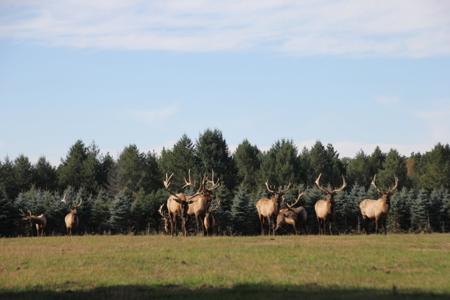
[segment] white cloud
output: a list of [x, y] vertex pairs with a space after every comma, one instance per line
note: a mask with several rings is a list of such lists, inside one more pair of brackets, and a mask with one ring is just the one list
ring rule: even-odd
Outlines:
[[363, 1], [356, 0], [342, 1], [251, 0], [245, 1], [180, 0], [174, 1], [112, 0], [90, 1], [86, 0], [70, 1], [39, 1], [18, 0], [0, 2], [0, 38], [35, 42], [47, 45], [85, 48], [190, 51], [223, 51], [261, 48], [296, 55], [329, 55], [423, 57], [450, 55], [450, 2], [436, 0], [424, 1], [417, 0]]
[[150, 124], [156, 124], [163, 121], [166, 121], [175, 116], [179, 111], [179, 106], [175, 104], [172, 104], [167, 106], [155, 109], [147, 110], [129, 110], [129, 116], [133, 119], [139, 122]]

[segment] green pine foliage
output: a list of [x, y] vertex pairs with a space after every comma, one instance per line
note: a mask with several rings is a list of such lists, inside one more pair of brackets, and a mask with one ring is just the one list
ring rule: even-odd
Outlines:
[[427, 232], [430, 230], [429, 215], [429, 205], [428, 194], [425, 189], [421, 189], [411, 204], [411, 227], [413, 231], [418, 232]]
[[117, 194], [114, 199], [111, 206], [110, 218], [110, 222], [111, 230], [115, 233], [119, 233], [126, 234], [132, 231], [132, 219], [131, 208], [133, 199], [132, 194], [129, 190], [125, 189]]

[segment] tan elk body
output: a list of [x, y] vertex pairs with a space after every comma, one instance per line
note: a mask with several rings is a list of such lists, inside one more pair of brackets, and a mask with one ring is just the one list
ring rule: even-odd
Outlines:
[[210, 205], [212, 201], [212, 195], [213, 191], [219, 187], [219, 178], [215, 183], [214, 178], [214, 172], [212, 172], [212, 176], [210, 180], [205, 176], [202, 182], [201, 186], [199, 190], [199, 194], [191, 198], [189, 202], [188, 207], [187, 215], [194, 218], [196, 222], [197, 234], [202, 230], [204, 235], [207, 235], [208, 231], [205, 225], [205, 218], [208, 213]]
[[214, 216], [214, 214], [220, 207], [220, 200], [218, 200], [216, 205], [209, 205], [209, 206], [205, 215], [203, 223], [205, 234], [208, 236], [211, 230], [212, 232], [215, 227], [216, 227], [216, 220]]
[[398, 179], [395, 175], [395, 182], [393, 186], [386, 191], [379, 189], [376, 185], [376, 174], [373, 179], [371, 184], [375, 187], [380, 196], [380, 198], [376, 200], [372, 199], [366, 199], [362, 201], [359, 206], [363, 220], [366, 233], [368, 234], [368, 226], [367, 222], [372, 219], [375, 223], [375, 232], [378, 233], [380, 220], [383, 220], [384, 233], [387, 234], [386, 221], [390, 206], [390, 198], [395, 192], [398, 186]]
[[256, 203], [256, 207], [258, 215], [260, 222], [261, 230], [261, 234], [264, 235], [264, 222], [267, 221], [268, 225], [268, 233], [270, 236], [271, 230], [273, 235], [275, 234], [275, 218], [277, 217], [282, 199], [284, 195], [289, 189], [291, 184], [289, 183], [287, 187], [283, 190], [280, 186], [276, 192], [274, 187], [270, 187], [270, 186], [267, 180], [265, 184], [267, 190], [271, 193], [271, 197], [266, 199], [266, 197], [259, 199]]
[[41, 214], [37, 216], [32, 214], [30, 210], [28, 210], [28, 215], [23, 214], [23, 220], [28, 221], [30, 221], [31, 225], [34, 225], [36, 229], [37, 233], [37, 236], [43, 236], [44, 234], [44, 230], [47, 224], [47, 219], [44, 214]]
[[[76, 228], [79, 224], [78, 212], [78, 208], [80, 208], [82, 203], [82, 199], [80, 199], [79, 203], [75, 205], [71, 208], [71, 210], [65, 217], [65, 221], [66, 231], [69, 236], [71, 236], [73, 232], [74, 228]], [[64, 199], [65, 201], [65, 197], [64, 195]]]
[[322, 187], [320, 184], [320, 179], [322, 174], [320, 174], [315, 182], [316, 186], [324, 193], [326, 194], [326, 198], [318, 200], [315, 204], [314, 207], [319, 228], [319, 234], [324, 234], [327, 223], [328, 224], [329, 230], [329, 234], [332, 234], [332, 228], [331, 230], [332, 222], [331, 217], [333, 217], [334, 199], [335, 194], [345, 189], [346, 183], [344, 176], [342, 176], [343, 183], [341, 187], [336, 189], [331, 190], [327, 188]]
[[300, 206], [301, 207], [294, 207], [299, 203], [300, 199], [304, 194], [304, 191], [298, 195], [296, 201], [292, 204], [287, 204], [287, 208], [281, 208], [277, 216], [275, 232], [276, 232], [285, 224], [291, 225], [293, 228], [296, 235], [298, 232], [298, 226], [301, 226], [300, 230], [303, 228], [306, 234], [306, 230], [305, 228], [307, 220], [307, 213], [304, 207]]

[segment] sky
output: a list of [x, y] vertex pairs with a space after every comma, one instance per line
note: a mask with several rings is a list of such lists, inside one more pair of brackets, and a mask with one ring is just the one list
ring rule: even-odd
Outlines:
[[437, 142], [450, 143], [450, 2], [429, 0], [391, 1], [295, 1], [285, 0], [212, 1], [200, 0], [168, 1], [102, 1], [59, 1], [1, 0], [0, 5], [0, 160], [25, 154], [34, 162], [42, 155], [56, 165], [76, 140], [81, 139], [87, 144], [95, 142], [103, 153], [110, 152], [115, 158], [126, 145], [135, 144], [143, 151], [160, 151], [164, 147], [170, 147], [185, 133], [195, 141], [206, 128], [220, 128], [232, 152], [245, 138], [267, 151], [275, 141], [282, 138], [293, 140], [300, 150], [317, 142], [332, 143], [341, 156], [353, 157], [360, 149], [370, 153], [378, 145], [385, 151], [394, 148], [404, 155], [430, 150]]

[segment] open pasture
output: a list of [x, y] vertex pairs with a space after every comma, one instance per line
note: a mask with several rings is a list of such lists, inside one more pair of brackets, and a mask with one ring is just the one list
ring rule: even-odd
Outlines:
[[450, 299], [450, 236], [442, 234], [426, 235], [346, 236], [219, 237], [207, 238], [202, 237], [132, 236], [85, 236], [0, 239], [0, 299], [118, 299], [159, 298], [182, 299], [239, 299], [243, 298], [276, 299], [299, 297], [310, 299], [425, 299]]

